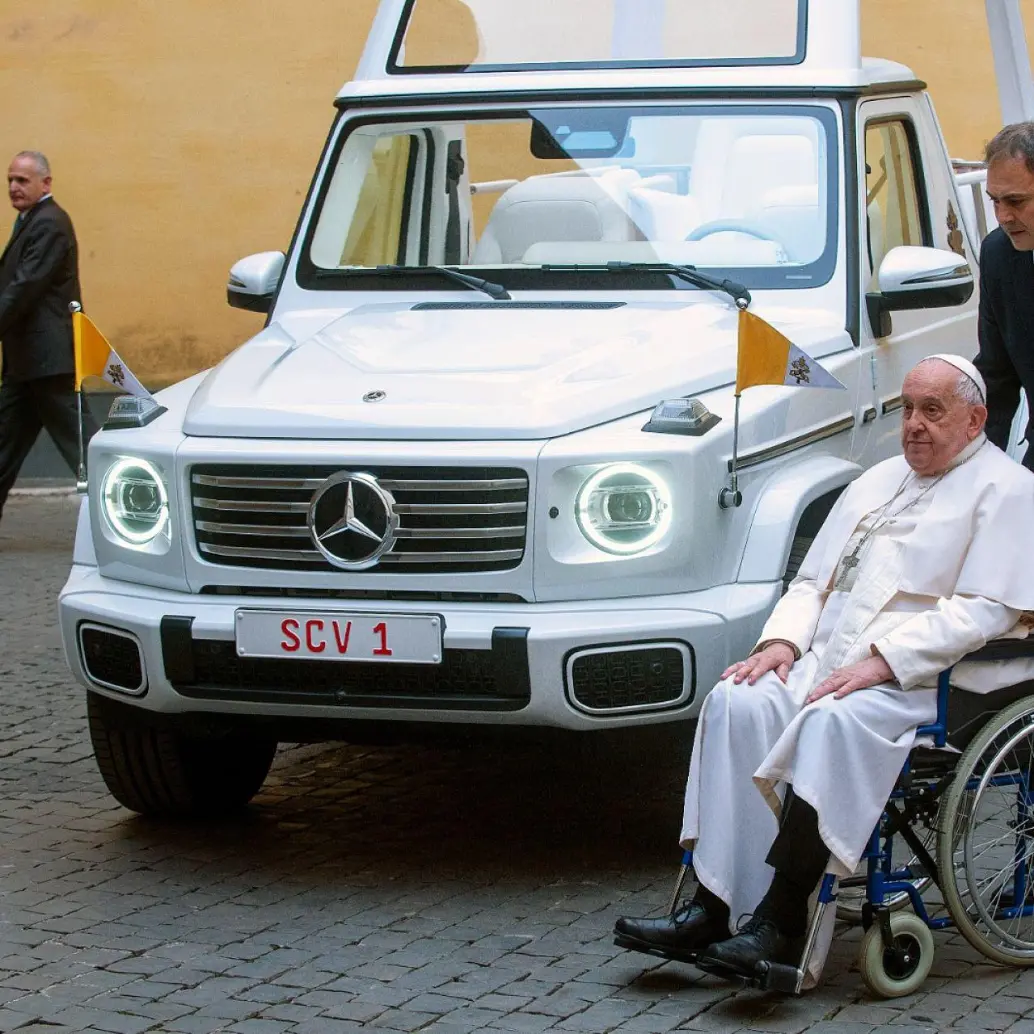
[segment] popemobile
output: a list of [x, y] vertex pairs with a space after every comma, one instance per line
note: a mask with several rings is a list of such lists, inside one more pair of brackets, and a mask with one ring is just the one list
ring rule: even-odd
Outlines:
[[[902, 376], [926, 354], [976, 352], [974, 270], [988, 214], [967, 185], [960, 189], [924, 85], [903, 65], [861, 58], [859, 0], [605, 0], [507, 5], [484, 0], [383, 0], [356, 77], [339, 92], [333, 124], [288, 252], [251, 255], [231, 270], [229, 304], [269, 314], [266, 328], [217, 365], [148, 399], [120, 399], [89, 449], [89, 484], [59, 614], [69, 665], [86, 690], [95, 757], [113, 795], [140, 813], [210, 813], [241, 805], [262, 785], [278, 742], [411, 734], [424, 724], [548, 726], [587, 731], [689, 720], [727, 663], [746, 654], [838, 494], [863, 471], [898, 450]], [[799, 348], [847, 390], [753, 387], [736, 400], [737, 328], [745, 305]]]

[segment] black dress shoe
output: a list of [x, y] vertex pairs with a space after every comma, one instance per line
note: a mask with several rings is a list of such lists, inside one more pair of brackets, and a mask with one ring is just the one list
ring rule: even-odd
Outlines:
[[697, 968], [722, 977], [751, 979], [758, 975], [758, 964], [762, 962], [796, 965], [799, 961], [802, 945], [802, 938], [791, 938], [782, 933], [773, 921], [762, 916], [755, 915], [748, 920], [737, 934], [719, 943], [713, 944], [700, 953], [696, 961]]
[[615, 945], [625, 948], [679, 961], [693, 962], [701, 950], [730, 936], [726, 923], [711, 916], [702, 905], [694, 902], [685, 904], [674, 915], [657, 918], [620, 917], [615, 924]]

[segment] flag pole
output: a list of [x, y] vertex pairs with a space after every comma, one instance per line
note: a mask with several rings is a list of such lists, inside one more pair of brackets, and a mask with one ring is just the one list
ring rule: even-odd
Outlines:
[[[76, 489], [78, 493], [84, 494], [87, 490], [83, 420], [83, 406], [80, 373], [77, 361], [76, 368], [76, 393], [78, 456], [77, 479]], [[80, 302], [72, 301], [69, 306], [69, 310], [73, 315], [82, 311]]]
[[[741, 392], [737, 389], [734, 398], [733, 448], [730, 466], [730, 482], [728, 487], [722, 489], [719, 496], [719, 504], [722, 509], [738, 508], [742, 503], [742, 494], [739, 490], [738, 481], [738, 458]], [[738, 310], [743, 311], [747, 310], [750, 302], [743, 297], [735, 299]], [[737, 363], [737, 377], [739, 372]]]
[[730, 485], [720, 491], [719, 504], [722, 509], [736, 508], [742, 504], [742, 494], [739, 490], [738, 481], [738, 458], [740, 407], [741, 396], [738, 391], [734, 397], [733, 451], [730, 463]]

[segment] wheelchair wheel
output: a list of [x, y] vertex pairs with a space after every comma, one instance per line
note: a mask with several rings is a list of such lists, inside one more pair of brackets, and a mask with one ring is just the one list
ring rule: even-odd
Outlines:
[[894, 998], [912, 994], [922, 985], [929, 974], [934, 959], [934, 944], [932, 934], [925, 922], [912, 912], [902, 912], [889, 916], [893, 945], [890, 949], [885, 946], [879, 923], [875, 923], [865, 932], [860, 949], [859, 968], [864, 982], [873, 994], [882, 998]]
[[959, 759], [952, 784], [943, 798], [938, 817], [937, 859], [942, 893], [952, 919], [970, 944], [991, 960], [1011, 966], [1034, 967], [1034, 788], [1034, 697], [1026, 697], [1005, 709], [982, 729]]

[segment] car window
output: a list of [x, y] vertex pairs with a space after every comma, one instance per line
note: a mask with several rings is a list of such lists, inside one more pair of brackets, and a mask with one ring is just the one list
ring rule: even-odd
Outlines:
[[353, 148], [342, 154], [341, 165], [347, 167], [335, 178], [324, 207], [326, 214], [313, 241], [313, 255], [322, 266], [374, 266], [399, 262], [403, 231], [415, 138], [409, 134], [389, 134], [380, 135], [357, 135]]
[[394, 74], [428, 71], [472, 72], [490, 70], [522, 71], [545, 68], [749, 64], [793, 64], [804, 60], [809, 0], [633, 0], [526, 0], [519, 4], [493, 0], [407, 0], [389, 69]]
[[899, 118], [868, 123], [865, 134], [867, 235], [870, 271], [875, 279], [882, 259], [892, 248], [904, 245], [920, 245], [924, 244], [923, 221], [919, 188], [920, 172], [916, 167], [916, 150], [913, 146], [909, 124]]
[[552, 265], [665, 262], [732, 271], [749, 286], [808, 287], [827, 282], [836, 260], [838, 173], [835, 120], [827, 108], [722, 106], [603, 106], [539, 108], [404, 122], [366, 121], [343, 135], [318, 196], [311, 240], [305, 258], [321, 275], [384, 266], [451, 265], [546, 278]]

